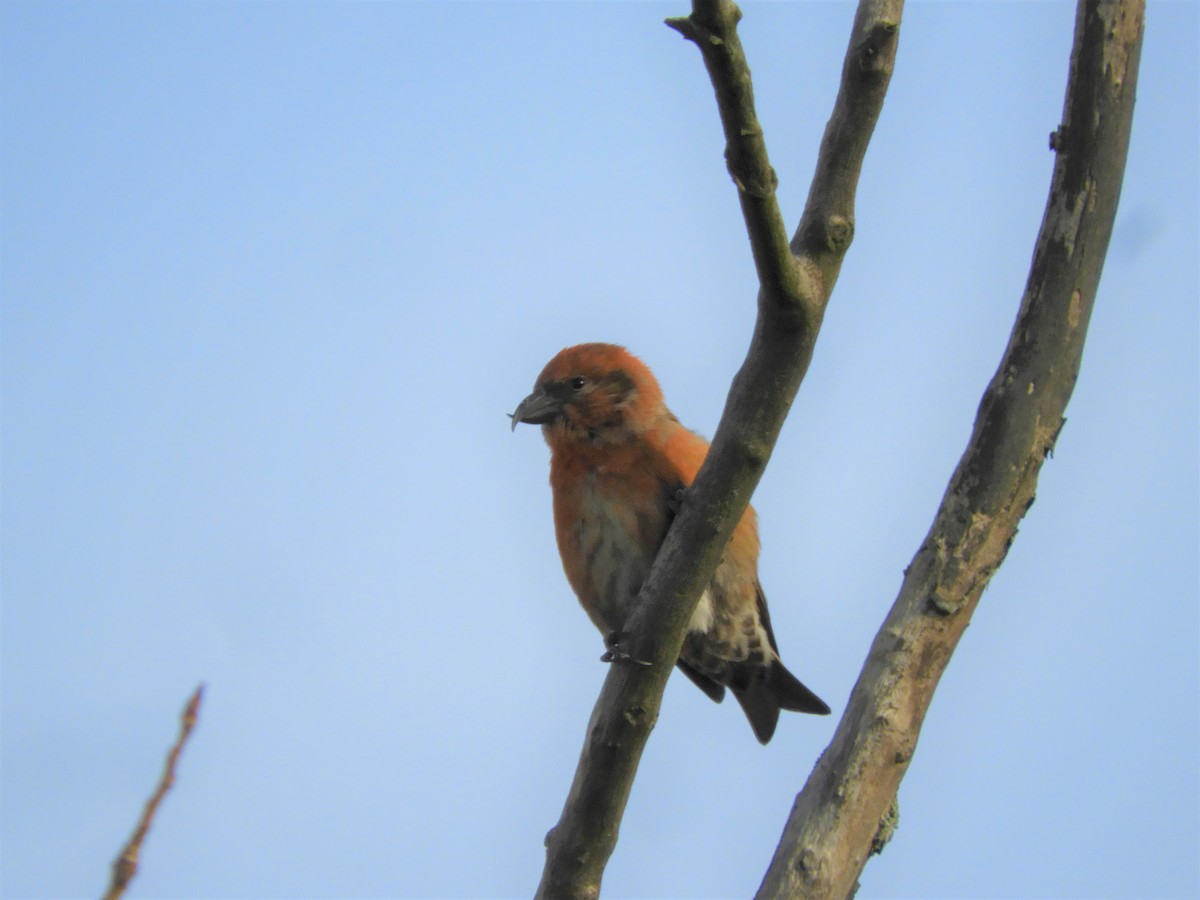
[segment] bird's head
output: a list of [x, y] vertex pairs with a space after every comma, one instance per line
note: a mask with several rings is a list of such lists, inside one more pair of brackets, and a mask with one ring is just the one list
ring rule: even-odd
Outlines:
[[511, 415], [513, 429], [521, 422], [542, 425], [547, 442], [551, 445], [621, 443], [637, 437], [651, 427], [665, 411], [661, 389], [648, 367], [623, 347], [602, 343], [587, 343], [564, 349], [549, 362], [538, 377], [533, 392], [522, 401]]

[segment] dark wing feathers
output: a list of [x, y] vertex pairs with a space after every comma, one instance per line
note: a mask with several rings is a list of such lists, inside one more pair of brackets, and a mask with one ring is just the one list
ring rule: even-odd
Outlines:
[[795, 677], [780, 661], [776, 660], [771, 666], [767, 681], [772, 696], [781, 708], [794, 711], [827, 716], [831, 711], [829, 706]]
[[725, 687], [709, 677], [701, 673], [686, 662], [681, 659], [677, 661], [678, 668], [698, 687], [715, 702], [720, 703], [725, 698]]
[[[762, 589], [757, 586], [757, 602], [760, 619], [776, 657], [765, 667], [760, 664], [736, 664], [731, 667], [731, 690], [747, 717], [758, 740], [764, 744], [768, 743], [776, 730], [780, 709], [820, 715], [830, 714], [830, 707], [795, 677], [778, 658], [778, 650]], [[726, 687], [680, 658], [676, 665], [690, 680], [715, 702], [722, 702]]]

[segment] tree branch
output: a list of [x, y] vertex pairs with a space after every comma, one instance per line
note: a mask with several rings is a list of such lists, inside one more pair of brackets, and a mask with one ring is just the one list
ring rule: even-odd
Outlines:
[[858, 8], [839, 95], [823, 143], [807, 207], [790, 249], [774, 192], [776, 180], [754, 110], [749, 71], [735, 28], [741, 13], [730, 0], [694, 0], [692, 16], [667, 22], [697, 44], [713, 81], [727, 143], [726, 158], [737, 189], [761, 283], [756, 326], [747, 357], [733, 384], [709, 454], [670, 530], [625, 630], [633, 635], [628, 652], [652, 666], [612, 665], [592, 715], [576, 774], [558, 825], [546, 836], [547, 859], [537, 897], [597, 897], [641, 755], [660, 708], [662, 692], [679, 653], [688, 620], [758, 482], [811, 357], [824, 311], [852, 236], [854, 191], [865, 151], [885, 95], [894, 60], [901, 0], [862, 0]]
[[133, 834], [112, 865], [112, 874], [109, 886], [103, 900], [117, 900], [122, 896], [136, 874], [142, 844], [152, 824], [159, 806], [174, 782], [178, 760], [187, 741], [196, 723], [204, 685], [200, 685], [190, 697], [182, 713], [179, 734], [167, 757], [157, 787], [147, 802]]
[[750, 70], [735, 29], [742, 12], [732, 3], [695, 3], [692, 16], [666, 19], [666, 24], [699, 46], [715, 91], [726, 142], [725, 156], [727, 168], [736, 186], [762, 291], [780, 304], [798, 301], [803, 294], [811, 301], [811, 288], [798, 283], [801, 272], [789, 248], [784, 221], [776, 198], [777, 176], [769, 161], [762, 128], [756, 116]]
[[758, 897], [844, 898], [850, 896], [881, 829], [913, 752], [932, 694], [990, 578], [1003, 560], [1021, 519], [1032, 503], [1041, 464], [1053, 449], [1079, 369], [1084, 340], [1116, 212], [1130, 133], [1143, 26], [1143, 0], [1080, 0], [1062, 124], [1050, 140], [1057, 155], [1048, 203], [1035, 249], [1030, 275], [1006, 352], [981, 401], [971, 440], [951, 479], [931, 529], [906, 572], [898, 598], [875, 639], [837, 731], [797, 799]]

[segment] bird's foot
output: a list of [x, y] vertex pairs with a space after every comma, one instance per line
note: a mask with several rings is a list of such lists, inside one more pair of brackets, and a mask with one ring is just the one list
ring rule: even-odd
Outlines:
[[686, 488], [683, 486], [679, 486], [671, 494], [667, 502], [667, 507], [669, 512], [672, 517], [676, 516], [681, 510], [683, 505]]
[[600, 658], [601, 662], [614, 663], [626, 663], [643, 666], [652, 666], [650, 662], [638, 659], [632, 656], [621, 647], [622, 642], [630, 637], [630, 632], [611, 632], [605, 636], [604, 641], [607, 650]]

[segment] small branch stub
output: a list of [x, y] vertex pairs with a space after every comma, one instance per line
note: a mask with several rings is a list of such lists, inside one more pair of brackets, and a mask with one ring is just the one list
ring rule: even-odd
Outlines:
[[881, 20], [874, 23], [869, 30], [867, 36], [860, 45], [858, 57], [860, 69], [864, 72], [869, 72], [878, 68], [880, 60], [884, 51], [894, 40], [899, 28], [898, 22]]

